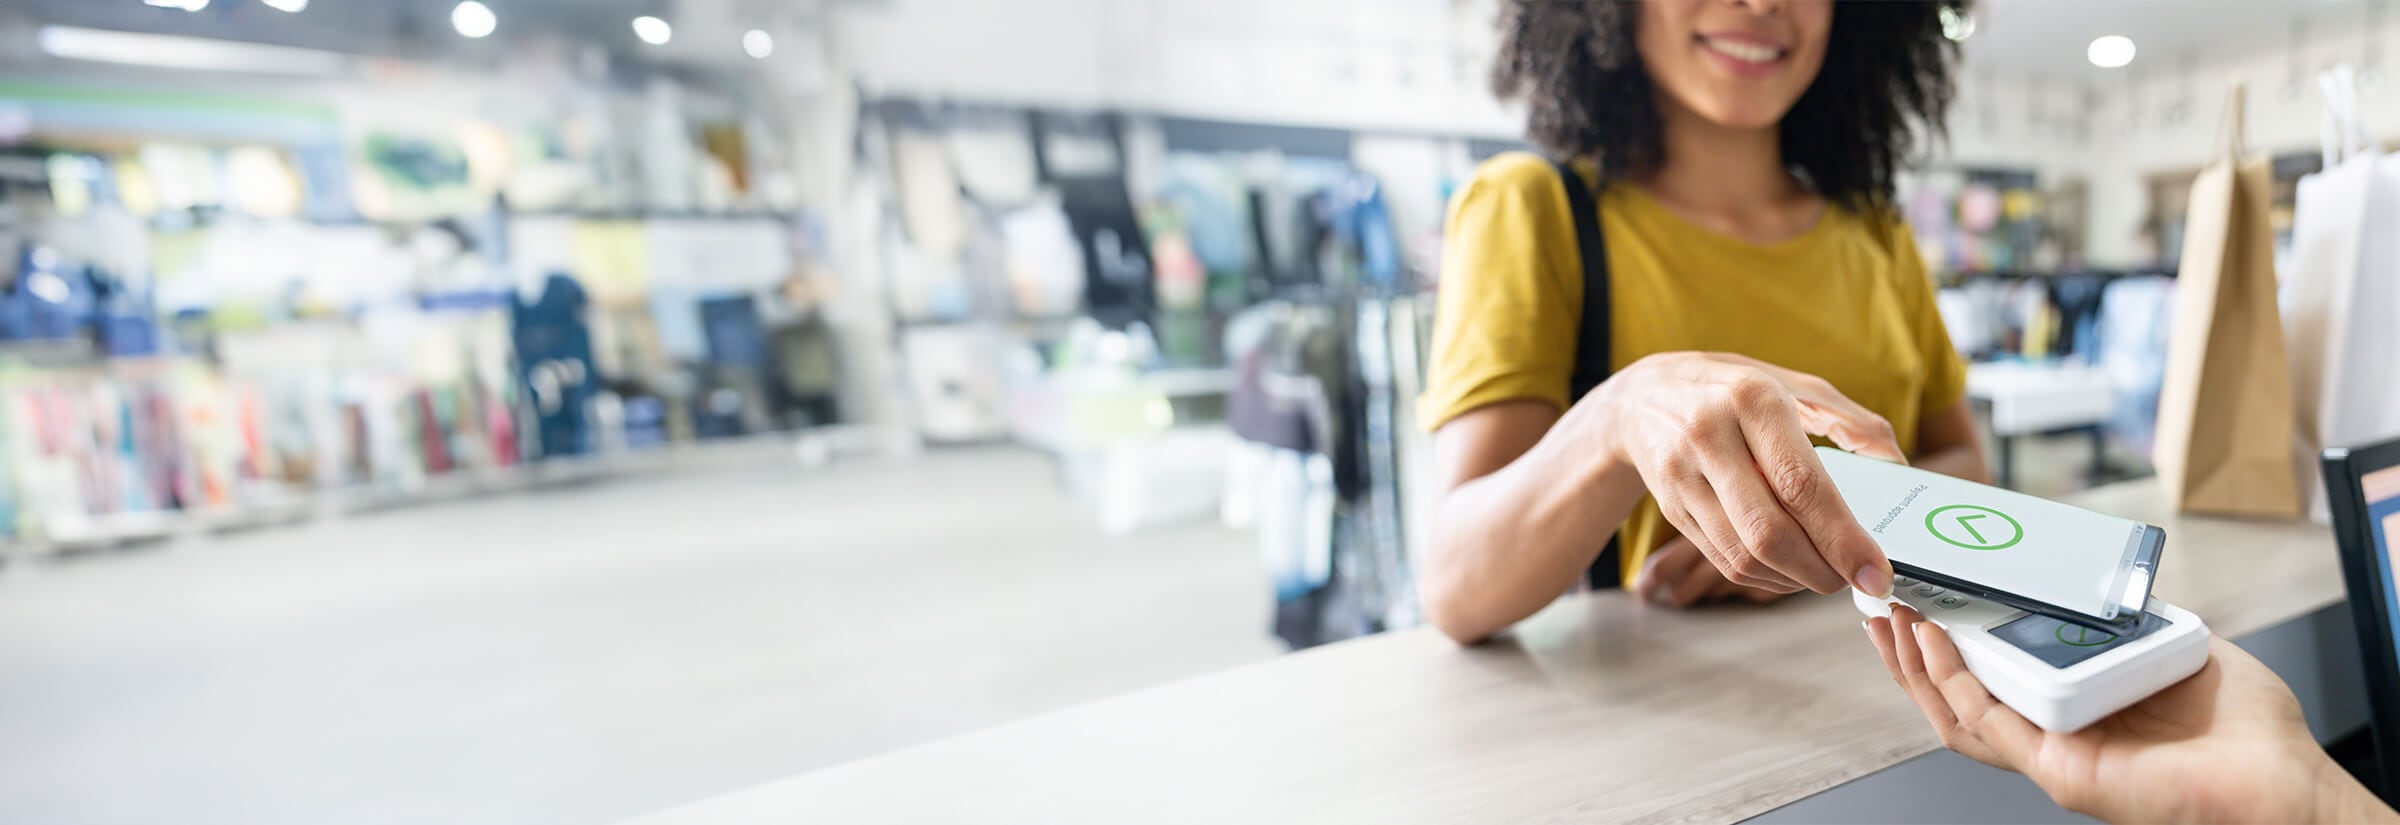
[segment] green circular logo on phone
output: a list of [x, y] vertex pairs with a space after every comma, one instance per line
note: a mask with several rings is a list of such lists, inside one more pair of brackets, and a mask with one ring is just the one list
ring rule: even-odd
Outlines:
[[1988, 551], [2004, 549], [2015, 545], [2023, 539], [2024, 532], [2021, 524], [2003, 512], [1979, 505], [1957, 504], [1932, 509], [1926, 516], [1925, 525], [1929, 532], [1946, 543], [1966, 549]]

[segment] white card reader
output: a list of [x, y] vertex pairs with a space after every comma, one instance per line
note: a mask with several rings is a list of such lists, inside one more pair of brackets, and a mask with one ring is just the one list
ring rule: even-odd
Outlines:
[[1857, 609], [1871, 617], [1889, 617], [1890, 604], [1903, 602], [1946, 630], [1969, 669], [1993, 695], [2041, 728], [2056, 732], [2073, 732], [2144, 699], [2198, 672], [2207, 663], [2210, 635], [2202, 620], [2187, 611], [2152, 598], [2140, 630], [2128, 639], [1957, 593], [1903, 576], [1896, 579], [1893, 598], [1881, 599], [1853, 590]]

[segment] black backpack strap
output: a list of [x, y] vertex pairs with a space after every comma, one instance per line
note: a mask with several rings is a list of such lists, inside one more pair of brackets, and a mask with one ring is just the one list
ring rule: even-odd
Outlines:
[[[1584, 284], [1581, 318], [1578, 328], [1574, 367], [1570, 379], [1569, 403], [1575, 402], [1605, 381], [1611, 373], [1611, 296], [1604, 236], [1600, 225], [1598, 204], [1591, 188], [1569, 163], [1551, 161], [1565, 190], [1576, 235]], [[1587, 580], [1595, 590], [1622, 587], [1621, 555], [1618, 536], [1612, 533], [1606, 546], [1587, 573]]]

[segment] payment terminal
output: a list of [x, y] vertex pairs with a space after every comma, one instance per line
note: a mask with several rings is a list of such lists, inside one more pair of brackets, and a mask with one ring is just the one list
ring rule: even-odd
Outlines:
[[1992, 695], [2044, 730], [2072, 733], [2197, 673], [2208, 660], [2209, 632], [2197, 616], [2163, 601], [2149, 599], [2146, 613], [2135, 632], [2121, 636], [1964, 595], [1906, 576], [1899, 576], [1889, 600], [1853, 591], [1856, 607], [1869, 617], [1889, 617], [1890, 604], [1907, 604], [1949, 633], [1968, 669], [1985, 685]]

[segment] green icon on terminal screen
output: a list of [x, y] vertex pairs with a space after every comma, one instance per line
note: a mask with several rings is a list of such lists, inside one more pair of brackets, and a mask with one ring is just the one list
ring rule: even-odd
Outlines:
[[2097, 647], [2115, 641], [2118, 637], [2112, 634], [2075, 625], [2062, 623], [2056, 630], [2054, 635], [2060, 642], [2077, 647]]
[[1945, 542], [1965, 549], [1991, 551], [2014, 546], [2024, 538], [2024, 531], [2021, 524], [2003, 512], [1979, 505], [1955, 504], [1932, 509], [1926, 516], [1925, 525], [1930, 533]]

